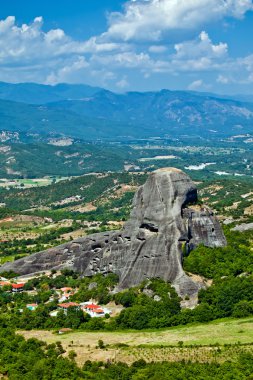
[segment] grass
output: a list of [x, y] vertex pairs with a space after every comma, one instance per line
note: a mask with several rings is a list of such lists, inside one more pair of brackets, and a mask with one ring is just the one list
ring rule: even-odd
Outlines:
[[14, 261], [14, 256], [10, 256], [12, 255], [8, 256], [5, 256], [0, 258], [0, 265], [2, 265], [6, 263], [6, 262], [10, 262]]
[[0, 187], [16, 187], [22, 185], [24, 189], [25, 188], [37, 187], [52, 185], [53, 181], [58, 182], [68, 179], [70, 177], [62, 177], [58, 176], [56, 177], [45, 177], [33, 179], [18, 179], [20, 178], [14, 179], [16, 178], [12, 179], [1, 178], [0, 181]]
[[[61, 341], [66, 351], [74, 350], [77, 354], [77, 362], [81, 365], [87, 360], [118, 360], [130, 363], [141, 358], [148, 361], [177, 360], [192, 360], [205, 361], [233, 359], [241, 350], [253, 352], [253, 318], [236, 319], [228, 319], [205, 324], [177, 327], [164, 330], [148, 331], [94, 332], [85, 332], [77, 331], [62, 335], [55, 334], [50, 331], [22, 331], [21, 334], [28, 338], [34, 337], [50, 343]], [[96, 349], [96, 347], [100, 338], [107, 345], [107, 349], [103, 350]], [[179, 347], [178, 342], [183, 342], [183, 347]], [[120, 347], [120, 344], [125, 344], [125, 347]], [[238, 345], [239, 341], [243, 346]], [[230, 347], [231, 344], [235, 346]]]

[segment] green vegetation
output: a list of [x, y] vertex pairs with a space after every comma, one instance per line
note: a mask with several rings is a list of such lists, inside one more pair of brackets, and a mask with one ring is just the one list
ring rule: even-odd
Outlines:
[[[242, 277], [229, 277], [216, 279], [212, 286], [199, 292], [199, 305], [192, 310], [180, 308], [180, 299], [173, 288], [167, 283], [159, 279], [155, 279], [145, 282], [138, 287], [119, 293], [113, 294], [112, 292], [118, 281], [117, 276], [111, 273], [107, 276], [97, 275], [91, 278], [79, 278], [78, 274], [65, 269], [60, 276], [44, 276], [28, 281], [25, 286], [26, 292], [17, 294], [7, 293], [5, 288], [0, 291], [0, 299], [1, 315], [6, 324], [11, 327], [15, 326], [22, 329], [52, 329], [64, 327], [92, 331], [97, 330], [112, 331], [128, 329], [142, 330], [184, 325], [191, 323], [203, 323], [226, 317], [245, 317], [253, 315], [253, 287], [252, 276]], [[73, 302], [85, 302], [95, 298], [101, 305], [113, 301], [124, 307], [118, 316], [109, 318], [92, 318], [81, 311], [70, 308], [67, 313], [61, 311], [54, 317], [50, 317], [50, 312], [57, 309], [58, 297], [55, 289], [67, 286], [78, 289], [69, 299]], [[36, 303], [39, 305], [34, 312], [26, 309], [26, 303]]]
[[[23, 143], [22, 142], [8, 143], [0, 146], [5, 151], [0, 151], [0, 164], [1, 162], [0, 177], [3, 178], [32, 179], [50, 176], [60, 176], [65, 177], [81, 175], [87, 173], [113, 171], [122, 171], [124, 168], [124, 161], [128, 156], [128, 152], [126, 148], [116, 147], [114, 145], [108, 146], [97, 143], [79, 142], [78, 140], [75, 144], [68, 146], [54, 146], [42, 141], [37, 142]], [[6, 152], [4, 149], [8, 149]]]
[[220, 278], [223, 276], [237, 276], [244, 273], [253, 274], [253, 261], [252, 238], [252, 231], [246, 231], [242, 233], [241, 232], [231, 231], [231, 227], [225, 226], [224, 230], [228, 243], [227, 247], [219, 248], [209, 248], [202, 246], [200, 246], [190, 252], [189, 256], [184, 258], [184, 269], [189, 272], [202, 275], [207, 278], [213, 279]]
[[15, 335], [14, 331], [5, 327], [0, 321], [2, 327], [0, 331], [0, 341], [1, 345], [0, 360], [0, 373], [12, 380], [16, 380], [20, 379], [29, 380], [35, 379], [42, 380], [52, 380], [56, 379], [69, 380], [87, 379], [94, 380], [108, 380], [113, 378], [134, 380], [145, 379], [160, 379], [162, 378], [170, 380], [175, 379], [182, 380], [191, 378], [198, 379], [214, 379], [218, 380], [227, 379], [232, 379], [249, 380], [253, 372], [253, 356], [249, 353], [237, 349], [237, 354], [235, 359], [221, 363], [214, 361], [210, 363], [188, 362], [184, 361], [178, 362], [146, 363], [144, 359], [134, 362], [130, 367], [123, 363], [101, 362], [95, 362], [87, 361], [82, 368], [78, 368], [75, 362], [75, 353], [73, 350], [69, 352], [69, 359], [62, 357], [65, 351], [60, 342], [53, 343], [48, 345], [38, 340], [33, 338], [26, 340], [21, 335]]
[[[22, 255], [26, 255], [58, 245], [79, 236], [96, 232], [119, 228], [118, 222], [124, 221], [128, 218], [135, 189], [145, 181], [145, 175], [123, 173], [115, 174], [110, 173], [103, 175], [89, 175], [70, 179], [56, 183], [46, 187], [23, 189], [0, 190], [1, 196], [7, 207], [0, 208], [0, 219], [2, 218], [0, 226], [1, 253], [0, 258], [2, 263], [8, 259], [18, 259]], [[88, 205], [87, 210], [81, 211]], [[112, 224], [106, 223], [112, 220]], [[77, 230], [78, 235], [74, 234]]]
[[[130, 184], [134, 186], [139, 185], [145, 181], [146, 175], [133, 175], [126, 173], [117, 173], [113, 174], [109, 173], [108, 174], [94, 175], [87, 175], [62, 181], [51, 185], [45, 188], [19, 189], [13, 189], [9, 191], [2, 190], [1, 199], [11, 210], [21, 211], [29, 208], [36, 207], [48, 206], [52, 205], [56, 209], [66, 208], [71, 205], [82, 204], [96, 200], [104, 195], [109, 196], [112, 191], [120, 188], [120, 184]], [[68, 201], [68, 198], [79, 195], [81, 200], [72, 201]], [[58, 205], [61, 201], [65, 201], [62, 206]], [[55, 207], [53, 203], [57, 203]], [[19, 202], [16, 201], [18, 197]]]
[[219, 213], [219, 215], [230, 217], [236, 219], [240, 218], [247, 219], [251, 220], [250, 215], [245, 214], [245, 209], [252, 205], [252, 195], [253, 181], [252, 177], [242, 178], [244, 177], [236, 178], [229, 177], [225, 179], [216, 179], [204, 181], [198, 185], [199, 191], [200, 196], [214, 209]]
[[178, 138], [171, 138], [132, 140], [121, 138], [117, 141], [103, 141], [89, 142], [87, 135], [85, 140], [71, 139], [59, 134], [48, 135], [45, 130], [44, 135], [19, 133], [15, 136], [10, 136], [9, 140], [1, 142], [1, 132], [0, 136], [0, 178], [19, 179], [31, 179], [60, 176], [66, 177], [98, 172], [116, 172], [125, 170], [136, 171], [150, 171], [161, 167], [172, 166], [185, 170], [196, 180], [217, 180], [225, 178], [231, 180], [242, 181], [251, 180], [252, 172], [252, 145], [248, 144], [243, 136], [239, 139], [227, 139], [210, 136], [200, 139], [195, 136], [178, 136]]

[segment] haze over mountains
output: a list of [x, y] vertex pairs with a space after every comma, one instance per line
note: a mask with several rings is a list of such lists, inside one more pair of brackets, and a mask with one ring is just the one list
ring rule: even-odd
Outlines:
[[72, 137], [84, 139], [100, 139], [158, 137], [181, 135], [185, 134], [206, 136], [215, 134], [223, 136], [234, 134], [252, 132], [253, 112], [253, 103], [249, 103], [250, 97], [245, 97], [247, 101], [232, 99], [226, 99], [216, 95], [184, 91], [174, 91], [164, 90], [157, 92], [148, 92], [144, 93], [130, 92], [123, 94], [118, 94], [100, 88], [81, 85], [60, 84], [55, 86], [50, 86], [30, 83], [18, 84], [11, 84], [0, 82], [0, 114], [1, 130], [30, 133], [66, 135]]

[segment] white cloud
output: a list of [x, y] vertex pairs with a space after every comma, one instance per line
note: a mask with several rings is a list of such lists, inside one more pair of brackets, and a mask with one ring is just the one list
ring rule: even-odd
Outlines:
[[[108, 33], [98, 36], [94, 36], [85, 41], [78, 41], [70, 37], [61, 29], [53, 29], [46, 32], [43, 29], [43, 17], [37, 17], [29, 24], [17, 25], [15, 17], [10, 16], [0, 22], [0, 80], [13, 82], [28, 81], [40, 82], [53, 84], [61, 82], [78, 83], [86, 83], [118, 89], [131, 88], [131, 84], [135, 88], [149, 78], [152, 84], [158, 79], [163, 87], [166, 82], [170, 85], [169, 79], [181, 75], [185, 83], [190, 83], [189, 89], [207, 88], [208, 82], [203, 74], [215, 73], [213, 81], [220, 85], [225, 85], [238, 83], [246, 85], [253, 82], [253, 54], [239, 58], [230, 58], [227, 43], [213, 41], [204, 30], [195, 39], [184, 40], [174, 45], [163, 42], [138, 43], [113, 40], [112, 25], [118, 25], [119, 15], [111, 22]], [[249, 2], [245, 0], [229, 1], [183, 0], [149, 0], [145, 1], [127, 2], [126, 12], [120, 16], [124, 20], [130, 6], [137, 6], [139, 10], [143, 10], [145, 6], [152, 7], [158, 7], [165, 6], [164, 11], [161, 15], [162, 21], [168, 7], [174, 7], [178, 4], [174, 19], [168, 18], [168, 26], [172, 29], [172, 21], [176, 23], [180, 13], [183, 25], [185, 16], [189, 19], [189, 27], [193, 26], [193, 12], [197, 17], [204, 18], [203, 14], [198, 14], [199, 7], [219, 7], [226, 8], [226, 15], [230, 14], [236, 17], [242, 16], [249, 7]], [[152, 17], [154, 24], [143, 23], [145, 31], [146, 25], [157, 33], [155, 12]], [[146, 17], [146, 12], [139, 14], [140, 20]], [[193, 81], [186, 76], [193, 78], [204, 78], [205, 82], [199, 79]], [[136, 16], [134, 12], [132, 20], [134, 24]], [[165, 24], [161, 23], [162, 31]], [[159, 78], [166, 78], [165, 82]], [[150, 36], [148, 31], [145, 36]], [[135, 33], [135, 29], [129, 31]]]
[[180, 72], [198, 72], [212, 70], [222, 70], [227, 61], [229, 61], [228, 52], [228, 45], [225, 43], [214, 44], [209, 37], [207, 33], [202, 31], [196, 40], [185, 41], [174, 46], [175, 54], [163, 54], [162, 59], [159, 59], [160, 52], [156, 55], [151, 48], [152, 57], [149, 53], [151, 47], [147, 48], [149, 52], [139, 52], [131, 51], [115, 52], [106, 55], [102, 54], [94, 54], [89, 63], [98, 65], [107, 66], [114, 68], [137, 69], [146, 76], [152, 73], [165, 73], [174, 74]]
[[123, 52], [129, 49], [127, 45], [108, 41], [102, 42], [97, 37], [93, 37], [86, 41], [77, 41], [71, 38], [61, 29], [52, 29], [47, 32], [43, 31], [43, 17], [37, 17], [29, 24], [24, 24], [18, 27], [14, 16], [10, 16], [0, 22], [0, 80], [11, 81], [9, 82], [30, 81], [50, 83], [55, 83], [63, 81], [85, 81], [89, 75], [90, 66], [88, 61], [90, 56], [96, 54], [108, 54], [117, 51]]
[[134, 68], [145, 68], [151, 65], [151, 61], [150, 56], [146, 53], [124, 52], [120, 52], [122, 53], [118, 53], [107, 55], [95, 55], [91, 58], [91, 62], [106, 66], [107, 65], [111, 65], [115, 67]]
[[183, 42], [174, 46], [175, 53], [168, 56], [166, 61], [164, 60], [156, 60], [155, 64], [153, 65], [156, 72], [169, 72], [173, 73], [184, 72], [201, 72], [213, 70], [213, 71], [222, 70], [230, 61], [228, 55], [228, 45], [221, 42], [217, 44], [213, 43], [206, 32], [202, 31], [197, 39]]
[[89, 67], [89, 63], [85, 60], [85, 58], [81, 56], [79, 56], [72, 62], [70, 62], [64, 66], [57, 70], [55, 70], [51, 71], [49, 75], [47, 77], [45, 82], [48, 84], [55, 84], [63, 82], [71, 82], [75, 81], [75, 78], [80, 78], [83, 69], [87, 69]]
[[116, 86], [122, 90], [127, 89], [125, 88], [129, 87], [129, 84], [125, 76], [124, 78], [123, 78], [116, 83]]
[[188, 87], [189, 90], [196, 90], [202, 87], [203, 85], [203, 80], [199, 79], [200, 80], [193, 81]]
[[43, 23], [43, 17], [37, 17], [30, 25], [24, 24], [20, 27], [15, 24], [15, 17], [11, 16], [0, 22], [0, 64], [13, 64], [20, 65], [26, 61], [31, 60], [40, 62], [44, 59], [48, 59], [50, 57], [61, 57], [68, 56], [71, 54], [81, 54], [99, 52], [106, 52], [120, 49], [124, 50], [125, 46], [111, 42], [99, 43], [96, 37], [94, 37], [87, 41], [75, 41], [65, 34], [63, 30], [59, 29], [51, 30], [45, 33], [42, 29]]
[[217, 83], [226, 84], [228, 84], [230, 80], [229, 79], [229, 78], [225, 76], [220, 74], [220, 76], [219, 74], [216, 80]]
[[202, 31], [199, 36], [199, 38], [195, 41], [188, 41], [180, 43], [175, 45], [176, 54], [175, 58], [185, 59], [188, 58], [212, 58], [217, 59], [225, 57], [228, 51], [228, 45], [225, 43], [213, 44], [208, 35], [205, 31]]
[[105, 36], [109, 38], [119, 39], [124, 41], [135, 40], [160, 40], [162, 36], [163, 32], [177, 30], [185, 30], [194, 29], [202, 26], [209, 22], [223, 19], [224, 17], [242, 18], [246, 12], [253, 9], [252, 0], [139, 0], [133, 1], [127, 1], [124, 7], [124, 12], [121, 13], [117, 12], [111, 13], [109, 17], [109, 28]]

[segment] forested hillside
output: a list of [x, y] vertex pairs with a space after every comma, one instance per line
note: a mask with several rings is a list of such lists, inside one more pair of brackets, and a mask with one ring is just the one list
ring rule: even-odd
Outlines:
[[1, 129], [3, 130], [45, 134], [56, 133], [89, 140], [105, 139], [124, 138], [163, 137], [170, 135], [179, 136], [184, 134], [204, 137], [216, 134], [222, 136], [230, 136], [237, 133], [252, 133], [253, 107], [252, 103], [223, 98], [208, 94], [200, 94], [196, 92], [163, 90], [158, 92], [148, 92], [144, 93], [130, 92], [123, 94], [117, 94], [106, 90], [84, 86], [59, 85], [55, 87], [31, 84], [12, 85], [1, 83], [0, 88], [0, 113]]

